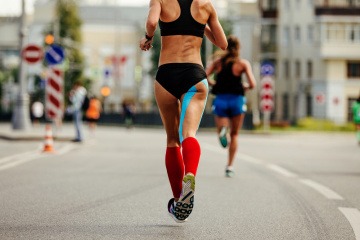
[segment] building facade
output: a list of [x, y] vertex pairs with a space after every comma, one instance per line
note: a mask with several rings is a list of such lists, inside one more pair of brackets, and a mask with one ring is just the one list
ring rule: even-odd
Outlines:
[[262, 32], [261, 37], [261, 62], [271, 62], [275, 67], [275, 89], [276, 93], [274, 119], [281, 120], [296, 121], [297, 119], [309, 116], [321, 119], [328, 119], [340, 124], [350, 120], [350, 102], [358, 96], [360, 89], [360, 1], [338, 0], [297, 0], [293, 1], [283, 0], [262, 0], [260, 3]]
[[[145, 105], [152, 100], [150, 79], [143, 67], [142, 61], [149, 58], [148, 53], [142, 53], [138, 48], [138, 42], [144, 31], [143, 28], [145, 21], [147, 11], [147, 7], [135, 7], [119, 5], [116, 1], [103, 0], [103, 1], [82, 0], [78, 2], [79, 11], [79, 15], [82, 22], [82, 42], [80, 46], [62, 39], [61, 44], [70, 45], [81, 49], [85, 59], [84, 72], [85, 76], [92, 80], [92, 89], [88, 92], [99, 97], [104, 97], [104, 112], [122, 112], [121, 104], [126, 99], [130, 99]], [[56, 0], [42, 0], [35, 3], [34, 19], [30, 26], [30, 35], [29, 42], [42, 45], [44, 40], [44, 34], [51, 27], [56, 39], [57, 23], [55, 8]], [[42, 71], [40, 66], [31, 66], [31, 71], [37, 74]], [[101, 90], [105, 87], [110, 90], [109, 95], [104, 96]]]

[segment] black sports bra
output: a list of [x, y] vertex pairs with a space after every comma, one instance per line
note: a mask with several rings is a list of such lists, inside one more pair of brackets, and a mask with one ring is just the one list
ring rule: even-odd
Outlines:
[[182, 35], [190, 35], [199, 37], [203, 38], [204, 33], [205, 25], [198, 22], [192, 17], [190, 8], [193, 0], [178, 0], [178, 2], [180, 6], [181, 12], [179, 18], [174, 21], [170, 22], [164, 22], [160, 20], [159, 19], [159, 24], [161, 32], [161, 36]]

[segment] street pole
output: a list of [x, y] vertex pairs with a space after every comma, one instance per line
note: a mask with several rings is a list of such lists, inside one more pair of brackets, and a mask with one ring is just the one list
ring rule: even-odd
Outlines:
[[21, 55], [24, 44], [24, 39], [26, 35], [25, 10], [25, 0], [22, 0], [22, 9], [20, 21], [20, 29], [19, 36], [20, 40], [19, 43], [20, 53], [19, 78], [19, 90], [18, 95], [16, 101], [16, 105], [12, 117], [12, 126], [14, 130], [25, 130], [29, 129], [30, 125], [29, 102], [29, 97], [27, 93], [26, 86], [26, 71], [24, 61]]

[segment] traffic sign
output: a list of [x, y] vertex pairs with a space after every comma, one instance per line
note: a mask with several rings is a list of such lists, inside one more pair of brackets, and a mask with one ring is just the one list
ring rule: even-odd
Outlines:
[[262, 111], [265, 112], [271, 112], [273, 109], [274, 104], [273, 100], [274, 94], [274, 82], [273, 78], [269, 75], [265, 75], [261, 78], [260, 83], [261, 87], [260, 94], [261, 101], [260, 102], [260, 106]]
[[49, 65], [53, 65], [62, 63], [65, 57], [65, 52], [63, 47], [59, 46], [60, 45], [53, 44], [48, 47], [45, 54], [45, 58]]
[[324, 104], [325, 102], [325, 94], [322, 92], [318, 92], [317, 94], [316, 92], [315, 98], [315, 102], [320, 105]]
[[21, 55], [24, 61], [25, 61], [30, 64], [34, 64], [38, 62], [42, 59], [43, 55], [43, 51], [41, 47], [37, 45], [34, 44], [30, 44], [23, 48]]
[[269, 63], [263, 63], [261, 66], [261, 75], [274, 75], [275, 70], [273, 64]]

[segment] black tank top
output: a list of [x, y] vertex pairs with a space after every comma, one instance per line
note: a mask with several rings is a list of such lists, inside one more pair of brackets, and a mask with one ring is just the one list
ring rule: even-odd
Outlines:
[[198, 22], [192, 17], [190, 9], [193, 0], [178, 0], [178, 2], [180, 6], [181, 12], [179, 18], [174, 21], [170, 22], [164, 22], [160, 20], [159, 23], [160, 28], [161, 32], [161, 36], [182, 35], [188, 35], [195, 36], [203, 38], [204, 33], [205, 25]]
[[222, 70], [215, 76], [216, 84], [213, 86], [212, 91], [213, 94], [229, 94], [244, 95], [244, 88], [243, 88], [241, 75], [239, 76], [235, 76], [232, 72], [232, 70], [233, 62], [232, 62], [222, 66]]

